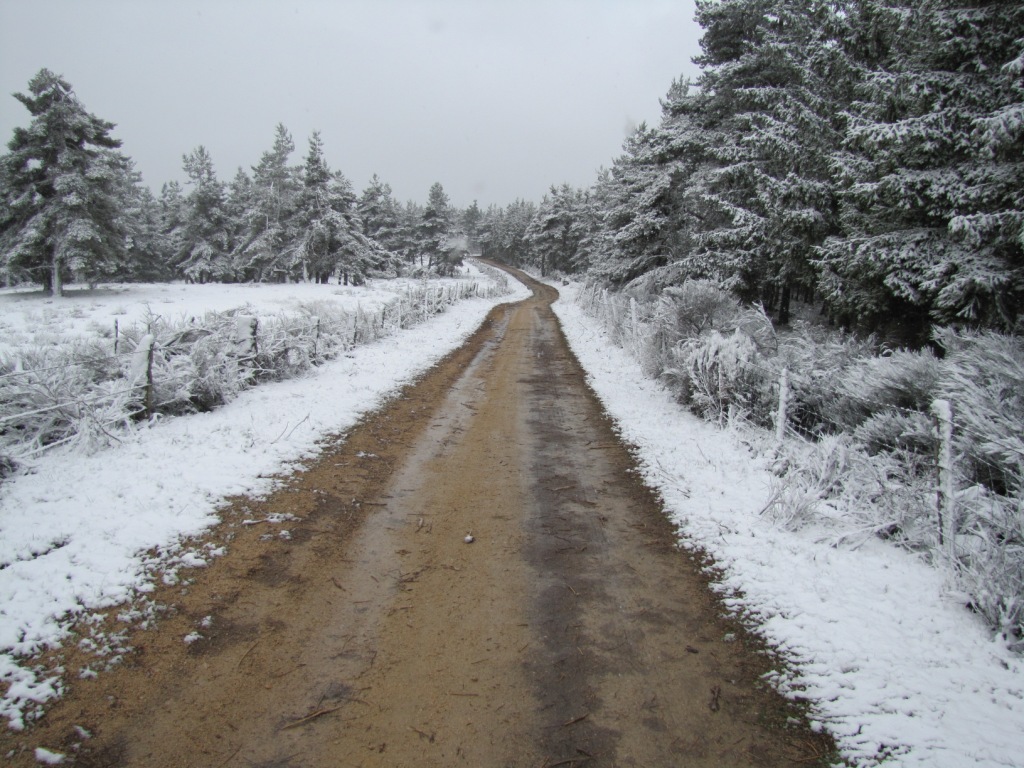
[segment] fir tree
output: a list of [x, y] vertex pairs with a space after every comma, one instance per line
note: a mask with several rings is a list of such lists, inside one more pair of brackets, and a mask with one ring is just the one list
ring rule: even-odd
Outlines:
[[836, 75], [831, 52], [835, 49], [836, 11], [833, 3], [820, 0], [726, 0], [720, 3], [698, 2], [698, 21], [704, 26], [701, 85], [701, 123], [708, 141], [701, 152], [709, 161], [691, 180], [688, 207], [700, 222], [695, 231], [695, 251], [717, 274], [717, 279], [747, 301], [759, 300], [778, 308], [778, 321], [788, 323], [792, 291], [811, 292], [818, 279], [812, 261], [815, 247], [836, 230], [836, 217], [829, 156], [839, 139], [838, 110], [827, 75]]
[[177, 268], [183, 276], [192, 281], [203, 283], [214, 280], [225, 281], [233, 278], [234, 270], [230, 259], [228, 229], [224, 206], [225, 200], [224, 185], [217, 179], [212, 160], [205, 147], [199, 146], [192, 152], [183, 156], [183, 165], [192, 188], [185, 200], [183, 220], [177, 235]]
[[842, 235], [828, 241], [820, 250], [823, 288], [837, 317], [846, 323], [898, 332], [901, 339], [915, 343], [927, 340], [932, 324], [957, 324], [1012, 329], [1017, 324], [1024, 295], [1024, 245], [1021, 235], [1024, 218], [1024, 112], [1021, 83], [1024, 7], [1021, 2], [881, 2], [861, 0], [853, 17], [854, 40], [868, 40], [873, 44], [849, 52], [864, 74], [857, 91], [843, 148], [834, 161], [843, 187]]
[[253, 169], [248, 208], [244, 215], [248, 231], [235, 248], [234, 262], [251, 279], [262, 280], [272, 276], [282, 277], [288, 270], [284, 254], [293, 250], [300, 236], [293, 221], [297, 199], [301, 185], [299, 169], [289, 165], [288, 161], [295, 148], [291, 135], [283, 124], [277, 124], [273, 147], [263, 154], [259, 163]]
[[461, 261], [461, 254], [457, 254], [449, 248], [449, 239], [453, 233], [453, 213], [448, 197], [440, 183], [434, 183], [430, 189], [420, 228], [420, 249], [428, 258], [428, 269], [436, 269], [441, 274], [450, 274]]
[[303, 186], [298, 198], [296, 220], [301, 228], [294, 263], [302, 269], [303, 276], [311, 276], [319, 283], [327, 283], [332, 275], [339, 274], [343, 283], [361, 284], [370, 272], [386, 264], [386, 257], [379, 245], [365, 235], [356, 210], [356, 200], [350, 182], [339, 172], [332, 173], [325, 161], [319, 132], [313, 132], [309, 142], [309, 148], [302, 174]]
[[403, 236], [402, 213], [399, 203], [394, 199], [390, 185], [381, 181], [375, 173], [357, 202], [357, 210], [363, 225], [364, 233], [375, 240], [384, 248], [396, 254], [401, 254], [403, 249]]
[[87, 112], [66, 80], [44, 68], [30, 80], [27, 94], [14, 94], [33, 116], [28, 128], [16, 128], [8, 146], [9, 152], [0, 159], [0, 247], [7, 272], [42, 284], [54, 295], [61, 295], [64, 281], [76, 273], [90, 280], [117, 272], [125, 258], [126, 219], [124, 203], [131, 165], [127, 158], [114, 151], [121, 143], [109, 135], [115, 125]]

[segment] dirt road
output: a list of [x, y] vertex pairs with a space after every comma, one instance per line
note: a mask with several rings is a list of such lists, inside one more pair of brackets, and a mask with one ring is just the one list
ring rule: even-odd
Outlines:
[[[549, 309], [556, 291], [534, 283], [534, 299], [496, 310], [470, 342], [385, 408], [324, 449], [323, 456], [266, 500], [235, 499], [211, 540], [229, 542], [229, 552], [187, 584], [162, 587], [156, 601], [173, 608], [156, 629], [135, 633], [126, 662], [95, 680], [79, 681], [39, 725], [25, 734], [5, 736], [0, 748], [28, 766], [35, 745], [63, 751], [84, 766], [585, 766], [765, 766], [811, 764], [829, 748], [791, 709], [758, 681], [768, 664], [741, 630], [724, 619], [692, 557], [680, 551], [655, 499], [631, 471], [632, 459], [604, 418]], [[55, 659], [72, 671], [86, 662], [81, 650], [71, 648]], [[284, 523], [264, 522], [272, 514], [289, 516]], [[203, 636], [189, 645], [181, 640], [192, 631]]]

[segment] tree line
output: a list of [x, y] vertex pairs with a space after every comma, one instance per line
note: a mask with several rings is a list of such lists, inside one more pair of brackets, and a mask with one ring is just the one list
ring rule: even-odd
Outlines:
[[425, 205], [397, 202], [390, 187], [375, 175], [360, 196], [342, 172], [329, 168], [319, 132], [312, 133], [303, 164], [290, 163], [296, 145], [284, 124], [276, 127], [273, 143], [249, 173], [240, 167], [229, 184], [218, 179], [210, 153], [201, 145], [182, 157], [187, 183], [168, 182], [155, 197], [111, 133], [115, 126], [89, 113], [64, 78], [44, 69], [30, 80], [27, 93], [14, 95], [32, 114], [29, 126], [16, 128], [5, 155], [0, 156], [0, 264], [4, 284], [37, 283], [58, 296], [67, 280], [186, 280], [198, 282], [329, 280], [359, 284], [372, 274], [394, 275], [416, 271], [449, 275], [468, 249], [480, 212], [475, 203], [463, 212], [452, 205], [440, 182], [432, 185]]
[[511, 264], [590, 276], [612, 286], [651, 294], [695, 278], [714, 281], [745, 302], [760, 302], [781, 325], [789, 322], [795, 303], [814, 305], [835, 324], [911, 344], [925, 343], [936, 325], [1019, 331], [1024, 300], [1024, 35], [1024, 4], [1019, 0], [697, 0], [697, 20], [703, 29], [698, 78], [670, 84], [657, 126], [641, 125], [590, 187], [553, 186], [539, 203], [519, 200], [505, 206], [454, 208], [438, 183], [424, 205], [397, 202], [389, 186], [375, 176], [360, 196], [341, 172], [328, 168], [319, 134], [311, 136], [304, 165], [291, 165], [294, 142], [282, 124], [257, 165], [224, 184], [203, 146], [184, 156], [187, 184], [166, 183], [157, 198], [143, 184], [105, 122], [87, 113], [62, 78], [42, 70], [17, 97], [33, 115], [29, 128], [17, 129], [0, 164], [0, 245], [6, 282], [32, 280], [55, 291], [71, 273], [85, 279], [350, 280], [417, 269], [445, 273], [469, 249]]
[[673, 82], [661, 104], [663, 114], [657, 126], [642, 125], [624, 144], [623, 152], [588, 190], [554, 186], [532, 213], [519, 204], [500, 210], [493, 236], [483, 243], [485, 252], [516, 263], [569, 272], [585, 271], [610, 285], [651, 293], [693, 279], [711, 279], [747, 302], [760, 302], [781, 324], [788, 324], [795, 301], [813, 302], [833, 323], [914, 344], [926, 341], [934, 326], [1020, 330], [1024, 279], [1024, 2], [995, 0], [697, 0], [697, 19], [703, 29], [697, 80]]

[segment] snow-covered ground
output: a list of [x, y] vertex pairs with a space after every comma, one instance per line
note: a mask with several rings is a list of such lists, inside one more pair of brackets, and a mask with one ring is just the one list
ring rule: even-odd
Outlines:
[[989, 636], [987, 628], [952, 597], [939, 573], [904, 551], [872, 539], [858, 548], [836, 548], [825, 542], [827, 532], [785, 532], [760, 515], [770, 497], [770, 476], [762, 460], [743, 442], [744, 434], [716, 428], [685, 411], [661, 385], [644, 377], [638, 363], [617, 347], [572, 303], [576, 286], [559, 286], [563, 298], [554, 306], [573, 349], [588, 372], [591, 383], [626, 440], [636, 445], [647, 482], [659, 490], [684, 536], [712, 555], [723, 574], [721, 587], [730, 606], [751, 616], [766, 638], [793, 663], [788, 678], [776, 680], [782, 690], [811, 699], [818, 726], [832, 731], [844, 756], [859, 766], [874, 766], [884, 756], [884, 765], [947, 768], [1024, 765], [1024, 663]]
[[[318, 285], [313, 283], [278, 284], [259, 283], [231, 284], [112, 284], [91, 289], [73, 286], [58, 300], [33, 289], [0, 289], [0, 353], [28, 344], [39, 346], [62, 344], [75, 339], [103, 337], [113, 338], [115, 321], [122, 331], [134, 323], [145, 322], [148, 317], [159, 316], [168, 321], [179, 321], [200, 318], [207, 312], [220, 312], [246, 307], [247, 313], [262, 317], [281, 314], [295, 314], [303, 304], [327, 301], [340, 304], [351, 310], [358, 307], [369, 313], [394, 300], [403, 289], [422, 283], [414, 279], [374, 280], [363, 286]], [[467, 263], [462, 278], [484, 278], [479, 270]], [[431, 285], [447, 282], [432, 280]]]
[[[500, 299], [468, 299], [423, 324], [354, 350], [301, 378], [254, 387], [216, 411], [162, 421], [122, 436], [118, 446], [91, 454], [58, 449], [37, 460], [31, 473], [10, 478], [0, 486], [0, 678], [10, 686], [0, 706], [11, 727], [20, 728], [37, 705], [59, 694], [58, 681], [18, 663], [18, 657], [58, 643], [66, 636], [67, 618], [121, 603], [148, 589], [147, 550], [165, 552], [164, 565], [201, 566], [213, 553], [175, 549], [179, 543], [216, 523], [217, 502], [232, 494], [266, 492], [273, 481], [266, 478], [315, 453], [318, 438], [343, 430], [457, 346], [477, 328], [492, 306], [528, 295], [528, 291], [513, 280], [513, 293]], [[367, 288], [303, 285], [273, 286], [126, 286], [100, 290], [63, 302], [8, 291], [0, 299], [0, 319], [8, 341], [30, 332], [35, 321], [49, 321], [54, 341], [90, 334], [119, 318], [122, 327], [153, 310], [177, 317], [247, 305], [260, 312], [286, 311], [301, 301], [328, 298], [369, 309], [374, 303], [393, 300], [402, 282], [381, 282]], [[474, 269], [466, 278], [488, 279]]]

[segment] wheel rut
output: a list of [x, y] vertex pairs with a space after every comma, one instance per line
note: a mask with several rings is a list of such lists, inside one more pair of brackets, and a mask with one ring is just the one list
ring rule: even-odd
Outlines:
[[[192, 584], [163, 586], [155, 599], [170, 608], [159, 629], [136, 633], [127, 663], [91, 681], [80, 681], [29, 733], [5, 739], [28, 766], [28, 743], [66, 749], [82, 766], [547, 766], [767, 766], [827, 764], [831, 745], [808, 729], [799, 712], [761, 683], [769, 662], [743, 630], [725, 618], [696, 557], [680, 549], [655, 497], [638, 479], [632, 457], [604, 416], [549, 307], [558, 292], [521, 275], [534, 291], [533, 299], [497, 308], [467, 344], [346, 435], [324, 446], [322, 455], [265, 499], [233, 499], [210, 540], [228, 542], [228, 554], [197, 574]], [[275, 514], [287, 515], [287, 539], [241, 522]], [[69, 669], [81, 662], [75, 649], [64, 649], [57, 659]], [[203, 639], [186, 647], [180, 637], [201, 622]]]

